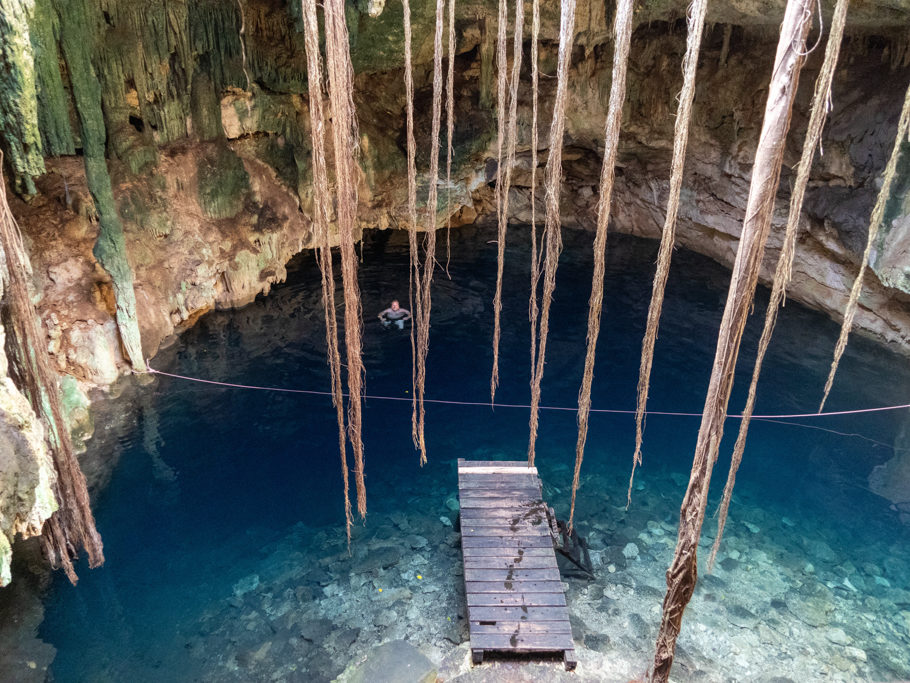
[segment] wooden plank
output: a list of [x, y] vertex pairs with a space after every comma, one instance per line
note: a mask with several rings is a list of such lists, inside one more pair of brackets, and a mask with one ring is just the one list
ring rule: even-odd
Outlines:
[[504, 508], [500, 510], [493, 509], [483, 510], [479, 510], [475, 508], [470, 508], [461, 511], [461, 518], [464, 520], [514, 520], [521, 522], [534, 522], [538, 524], [545, 524], [547, 521], [547, 515], [539, 506], [531, 506], [517, 510], [508, 510]]
[[463, 537], [476, 537], [493, 536], [497, 537], [508, 536], [513, 536], [521, 538], [529, 538], [546, 537], [551, 538], [548, 528], [535, 527], [531, 526], [519, 527], [513, 527], [498, 526], [494, 527], [467, 525], [462, 525], [461, 533]]
[[533, 499], [521, 499], [505, 497], [481, 498], [483, 497], [467, 497], [459, 499], [461, 509], [482, 508], [514, 509], [519, 508], [523, 503], [534, 502]]
[[542, 593], [538, 594], [528, 593], [523, 594], [507, 593], [479, 593], [467, 595], [469, 611], [475, 607], [512, 607], [525, 610], [535, 607], [563, 607], [562, 619], [567, 620], [566, 602], [564, 593]]
[[[460, 498], [460, 508], [464, 510], [483, 508], [506, 510], [514, 511], [522, 506], [522, 503], [534, 502], [534, 498], [529, 498], [510, 496], [498, 496], [465, 496]], [[516, 516], [520, 519], [522, 515]], [[533, 516], [538, 513], [532, 513]]]
[[545, 534], [549, 533], [549, 527], [526, 523], [513, 524], [507, 521], [498, 521], [468, 520], [461, 523], [462, 532], [468, 535], [487, 535], [491, 534], [508, 535]]
[[[501, 515], [529, 519], [533, 517], [539, 517], [546, 518], [547, 512], [546, 508], [541, 501], [540, 497], [530, 498], [515, 496], [499, 496], [501, 498], [511, 498], [511, 503], [509, 509], [503, 508]], [[474, 496], [463, 491], [459, 497], [459, 501], [461, 501], [466, 498], [476, 498], [474, 499], [488, 498], [495, 499], [497, 496]], [[464, 506], [460, 502], [460, 506]]]
[[522, 467], [494, 465], [484, 465], [482, 466], [459, 466], [458, 470], [460, 474], [515, 475], [532, 475], [537, 476], [538, 472], [536, 467]]
[[556, 557], [551, 547], [518, 548], [484, 547], [463, 547], [463, 557], [467, 560], [490, 557], [522, 558], [539, 557]]
[[505, 593], [509, 592], [522, 593], [563, 593], [563, 587], [559, 580], [541, 581], [503, 580], [505, 581], [465, 581], [466, 593]]
[[[504, 484], [528, 481], [534, 483], [540, 482], [540, 478], [536, 473], [536, 469], [530, 470], [526, 468], [507, 468], [482, 468], [470, 469], [460, 468], [458, 472], [458, 477], [459, 481], [477, 481], [494, 482]], [[484, 471], [487, 469], [495, 469], [499, 471]]]
[[[461, 526], [466, 528], [471, 527], [494, 527], [503, 529], [507, 533], [519, 529], [527, 528], [536, 529], [549, 529], [548, 525], [538, 518], [524, 519], [499, 516], [491, 517], [481, 514], [467, 517], [461, 520]], [[477, 508], [472, 508], [472, 510], [477, 510]]]
[[511, 491], [520, 491], [525, 490], [534, 492], [533, 498], [540, 502], [542, 497], [541, 490], [531, 485], [527, 482], [517, 482], [510, 484], [503, 484], [492, 482], [464, 482], [459, 488], [459, 497], [472, 494], [473, 493], [486, 491], [504, 493]]
[[535, 492], [535, 496], [539, 501], [541, 498], [541, 490], [532, 485], [527, 482], [515, 482], [510, 484], [491, 482], [467, 482], [459, 488], [459, 496], [468, 495], [474, 492], [488, 491], [499, 492], [503, 492], [513, 490], [527, 490]]
[[512, 474], [482, 474], [471, 472], [463, 471], [459, 475], [458, 479], [460, 485], [504, 486], [536, 486], [540, 484], [540, 479], [536, 475], [517, 471]]
[[507, 569], [511, 568], [532, 569], [548, 569], [558, 567], [555, 557], [542, 556], [544, 557], [483, 557], [475, 559], [469, 558], [464, 558], [464, 569]]
[[561, 651], [575, 648], [571, 633], [523, 634], [513, 634], [471, 633], [471, 649], [496, 650], [506, 650], [516, 652], [554, 651]]
[[538, 568], [534, 569], [516, 568], [464, 568], [464, 580], [470, 582], [498, 582], [509, 583], [535, 581], [560, 581], [561, 577], [558, 568]]
[[571, 634], [571, 626], [569, 622], [565, 621], [470, 621], [469, 625], [471, 633], [488, 634], [504, 633], [509, 634], [515, 633], [528, 634], [536, 633], [541, 634], [550, 633]]
[[470, 469], [476, 467], [492, 466], [515, 467], [527, 468], [528, 464], [527, 461], [491, 460], [486, 460], [466, 461], [463, 459], [458, 459], [458, 465], [459, 469]]
[[565, 622], [567, 611], [565, 606], [539, 607], [533, 606], [529, 607], [509, 606], [478, 606], [469, 608], [469, 621], [477, 621], [522, 620], [540, 622], [550, 621]]
[[552, 548], [552, 540], [549, 536], [529, 537], [513, 536], [462, 536], [462, 543], [464, 548], [497, 548], [502, 550], [504, 555], [517, 554], [518, 549], [539, 548]]
[[558, 568], [518, 569], [514, 568], [502, 569], [478, 568], [465, 568], [464, 575], [465, 581], [472, 582], [478, 581], [489, 582], [536, 581], [560, 581], [561, 577]]
[[549, 529], [539, 527], [529, 526], [503, 527], [505, 526], [486, 526], [462, 525], [462, 533], [463, 537], [478, 537], [493, 536], [497, 537], [508, 536], [512, 536], [524, 538], [549, 537]]
[[524, 502], [529, 501], [536, 502], [540, 502], [541, 498], [539, 490], [533, 487], [510, 487], [504, 488], [498, 487], [496, 488], [472, 489], [460, 492], [459, 498], [469, 497], [474, 498], [493, 498], [497, 497], [515, 499], [519, 502]]

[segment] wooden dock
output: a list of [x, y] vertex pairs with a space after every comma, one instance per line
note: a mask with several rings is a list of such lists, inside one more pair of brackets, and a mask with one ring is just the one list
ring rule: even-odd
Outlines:
[[468, 461], [458, 459], [458, 474], [462, 544], [472, 659], [475, 664], [482, 663], [485, 652], [531, 653], [563, 653], [566, 670], [573, 670], [577, 663], [565, 596], [556, 559], [548, 514], [537, 469], [519, 461]]

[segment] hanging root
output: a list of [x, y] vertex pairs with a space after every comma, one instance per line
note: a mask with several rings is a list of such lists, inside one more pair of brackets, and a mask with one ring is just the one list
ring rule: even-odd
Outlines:
[[531, 409], [529, 429], [528, 465], [534, 466], [536, 441], [539, 417], [540, 389], [544, 370], [549, 318], [558, 260], [562, 245], [560, 226], [559, 199], [562, 177], [561, 149], [565, 125], [565, 112], [568, 72], [574, 34], [575, 12], [575, 0], [564, 0], [561, 5], [560, 36], [557, 67], [557, 85], [549, 138], [549, 154], [545, 172], [546, 203], [544, 280], [538, 344], [531, 384]]
[[532, 85], [531, 159], [531, 182], [530, 193], [531, 215], [531, 248], [529, 308], [531, 377], [535, 375], [537, 334], [538, 306], [537, 292], [541, 269], [537, 244], [536, 203], [536, 193], [538, 157], [538, 95], [539, 83], [538, 60], [538, 40], [540, 28], [539, 0], [533, 0], [532, 11], [531, 63]]
[[871, 215], [866, 246], [863, 254], [859, 271], [852, 287], [844, 313], [844, 318], [820, 405], [818, 412], [822, 412], [831, 389], [838, 366], [846, 346], [856, 311], [866, 269], [868, 265], [871, 251], [876, 241], [879, 229], [884, 217], [885, 208], [890, 196], [902, 145], [908, 138], [908, 129], [910, 129], [910, 86], [908, 86], [899, 122], [896, 139], [884, 175], [884, 179]]
[[425, 247], [425, 260], [420, 284], [421, 290], [421, 313], [418, 322], [417, 343], [418, 446], [420, 453], [420, 465], [426, 464], [427, 459], [424, 433], [425, 425], [424, 397], [426, 358], [428, 351], [431, 305], [431, 287], [435, 263], [436, 229], [439, 164], [439, 140], [441, 116], [442, 84], [442, 37], [444, 0], [436, 0], [436, 22], [434, 46], [433, 95], [430, 152], [429, 187], [427, 209]]
[[499, 229], [496, 294], [494, 300], [494, 338], [493, 343], [494, 359], [491, 380], [491, 404], [495, 399], [495, 392], [499, 382], [498, 369], [498, 354], [501, 330], [500, 322], [501, 312], [502, 281], [506, 235], [508, 224], [509, 194], [516, 149], [518, 88], [522, 58], [524, 10], [522, 0], [516, 0], [515, 7], [513, 54], [513, 61], [509, 91], [509, 110], [506, 134], [506, 158], [504, 170], [500, 167], [497, 182], [502, 178], [502, 189], [498, 194], [501, 204]]
[[359, 140], [353, 98], [353, 78], [343, 0], [324, 0], [326, 46], [326, 60], [332, 118], [332, 130], [336, 181], [337, 215], [341, 246], [342, 275], [344, 292], [345, 343], [348, 372], [348, 437], [353, 447], [358, 511], [363, 519], [366, 514], [366, 501], [362, 431], [362, 408], [363, 368], [361, 347], [362, 335], [362, 314], [357, 274], [357, 259], [354, 239], [357, 205], [357, 167], [354, 155]]
[[[103, 545], [92, 514], [85, 478], [77, 460], [63, 413], [57, 379], [48, 354], [46, 336], [30, 298], [28, 257], [24, 247], [21, 234], [7, 202], [5, 181], [0, 170], [0, 252], [6, 254], [8, 323], [12, 331], [10, 340], [14, 348], [13, 359], [25, 392], [36, 414], [44, 419], [56, 476], [54, 490], [59, 508], [45, 523], [42, 535], [42, 546], [52, 567], [62, 567], [73, 585], [78, 580], [72, 562], [82, 548], [86, 551], [90, 568], [98, 567], [104, 562]], [[0, 154], [0, 168], [3, 161]]]
[[683, 613], [694, 591], [697, 578], [697, 549], [703, 523], [711, 474], [721, 439], [742, 334], [751, 308], [771, 221], [789, 123], [800, 71], [805, 55], [805, 41], [811, 22], [813, 0], [788, 0], [779, 40], [760, 137], [755, 155], [751, 184], [743, 226], [727, 299], [718, 336], [716, 352], [697, 441], [689, 483], [681, 507], [677, 544], [673, 560], [667, 572], [667, 591], [663, 603], [662, 617], [656, 643], [651, 681], [668, 682]]
[[816, 82], [809, 123], [790, 203], [786, 232], [776, 268], [773, 284], [746, 402], [718, 515], [718, 528], [708, 562], [708, 572], [712, 571], [723, 534], [738, 468], [741, 462], [755, 402], [757, 385], [763, 362], [776, 323], [779, 307], [783, 305], [791, 275], [802, 206], [811, 167], [829, 109], [832, 81], [840, 50], [849, 0], [838, 0], [834, 15], [823, 64]]
[[497, 40], [497, 161], [496, 196], [498, 233], [497, 234], [497, 276], [493, 307], [494, 311], [493, 362], [490, 385], [491, 403], [495, 402], [495, 395], [499, 382], [498, 369], [499, 347], [501, 331], [501, 299], [507, 220], [504, 210], [504, 185], [503, 160], [504, 124], [506, 116], [507, 46], [507, 0], [499, 0]]
[[647, 319], [646, 329], [642, 344], [642, 352], [637, 392], [635, 449], [627, 497], [627, 508], [630, 503], [636, 467], [641, 464], [641, 451], [645, 413], [654, 351], [665, 290], [675, 238], [675, 230], [680, 198], [691, 114], [695, 91], [695, 80], [708, 0], [694, 0], [689, 9], [687, 49], [683, 62], [684, 80], [680, 95], [676, 120], [670, 182], [670, 189]]
[[409, 305], [414, 317], [410, 332], [412, 367], [412, 411], [411, 428], [414, 447], [418, 448], [419, 440], [417, 372], [416, 329], [423, 327], [422, 318], [422, 304], [417, 236], [417, 220], [416, 197], [417, 192], [416, 173], [416, 145], [414, 133], [414, 95], [411, 44], [412, 38], [409, 0], [402, 0], [405, 54], [404, 59], [404, 72], [406, 95], [406, 120], [408, 187], [408, 214], [409, 260]]
[[454, 120], [454, 65], [456, 45], [455, 30], [455, 0], [449, 0], [448, 13], [448, 28], [447, 32], [448, 46], [448, 55], [446, 89], [446, 118], [447, 140], [446, 175], [446, 214], [447, 218], [446, 231], [446, 276], [451, 279], [449, 270], [451, 251], [450, 239], [451, 225], [451, 171], [453, 155]]
[[346, 449], [346, 435], [335, 297], [335, 282], [328, 230], [330, 199], [325, 148], [324, 114], [322, 92], [323, 81], [315, 0], [303, 0], [305, 46], [306, 51], [312, 148], [312, 157], [314, 192], [314, 217], [318, 247], [318, 261], [320, 269], [323, 306], [326, 324], [327, 361], [330, 369], [333, 401], [336, 411], [343, 486], [346, 535], [349, 549], [353, 519], [349, 490], [349, 476]]
[[578, 432], [568, 528], [572, 532], [576, 498], [587, 435], [597, 340], [599, 335], [603, 298], [607, 233], [610, 214], [610, 206], [614, 180], [614, 174], [625, 94], [627, 66], [631, 40], [633, 11], [632, 0], [618, 0], [614, 21], [614, 49], [610, 99], [605, 129], [605, 151], [601, 174], [596, 234], [594, 244], [594, 268], [589, 306], [586, 353], [582, 383], [579, 392], [577, 421]]

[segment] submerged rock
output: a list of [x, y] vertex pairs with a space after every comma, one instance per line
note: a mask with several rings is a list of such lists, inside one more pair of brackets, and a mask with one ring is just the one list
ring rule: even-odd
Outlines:
[[338, 683], [431, 683], [437, 679], [437, 667], [416, 648], [403, 640], [395, 640], [380, 645], [368, 653], [364, 662], [347, 670], [337, 679]]
[[368, 550], [365, 556], [355, 562], [353, 569], [354, 573], [363, 573], [382, 569], [386, 569], [397, 564], [401, 558], [401, 552], [397, 547], [391, 546], [385, 546]]
[[254, 590], [259, 586], [260, 580], [258, 574], [253, 574], [239, 580], [233, 587], [234, 596], [238, 598]]

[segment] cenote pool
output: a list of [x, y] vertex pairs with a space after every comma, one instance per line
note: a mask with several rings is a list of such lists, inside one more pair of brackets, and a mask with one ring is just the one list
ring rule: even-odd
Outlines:
[[[99, 440], [88, 447], [116, 465], [93, 502], [108, 562], [96, 571], [81, 565], [78, 588], [55, 575], [39, 636], [58, 650], [49, 675], [54, 681], [331, 680], [386, 640], [403, 639], [422, 649], [448, 681], [467, 675], [467, 633], [457, 532], [455, 459], [522, 459], [527, 450], [527, 409], [428, 403], [429, 463], [421, 469], [410, 439], [410, 403], [369, 398], [363, 412], [369, 516], [356, 527], [350, 556], [345, 546], [335, 411], [326, 396], [225, 388], [161, 376], [138, 389], [137, 425], [124, 438]], [[910, 532], [887, 502], [867, 490], [867, 474], [894, 454], [890, 447], [909, 416], [903, 412], [753, 424], [718, 565], [710, 576], [704, 570], [683, 622], [673, 680], [728, 681], [898, 680], [910, 677]], [[632, 415], [593, 415], [576, 518], [592, 549], [597, 580], [565, 577], [580, 663], [573, 680], [627, 681], [650, 664], [678, 516], [699, 423], [698, 418], [651, 416], [647, 422], [644, 457], [630, 509], [624, 509], [635, 428]], [[241, 310], [210, 313], [151, 362], [160, 371], [232, 383], [323, 391], [328, 388], [318, 274], [312, 253], [292, 263], [287, 283]], [[472, 228], [452, 231], [451, 278], [435, 273], [427, 398], [483, 402], [488, 396], [496, 249], [493, 231]], [[650, 409], [701, 413], [729, 272], [703, 257], [681, 250], [675, 255], [654, 367]], [[611, 235], [605, 309], [593, 398], [595, 408], [633, 409], [639, 356], [657, 245], [650, 241]], [[361, 271], [367, 393], [406, 399], [412, 382], [408, 333], [382, 327], [374, 316], [394, 298], [408, 299], [406, 234], [373, 231], [364, 238]], [[783, 309], [760, 386], [756, 414], [811, 413], [817, 407], [837, 332], [834, 322], [791, 302]], [[574, 407], [581, 373], [591, 269], [590, 233], [567, 230], [555, 297], [543, 394], [545, 405]], [[507, 252], [499, 402], [527, 404], [529, 375], [527, 303], [528, 231], [512, 228]], [[832, 410], [907, 403], [910, 362], [854, 335], [827, 407]], [[543, 411], [537, 458], [549, 502], [566, 515], [576, 437], [573, 411]], [[762, 291], [746, 337], [730, 412], [741, 410], [767, 297]], [[737, 425], [731, 419], [713, 483], [711, 510], [718, 502]], [[556, 680], [560, 665], [533, 665], [530, 680]], [[714, 535], [714, 520], [705, 524], [702, 561]]]

